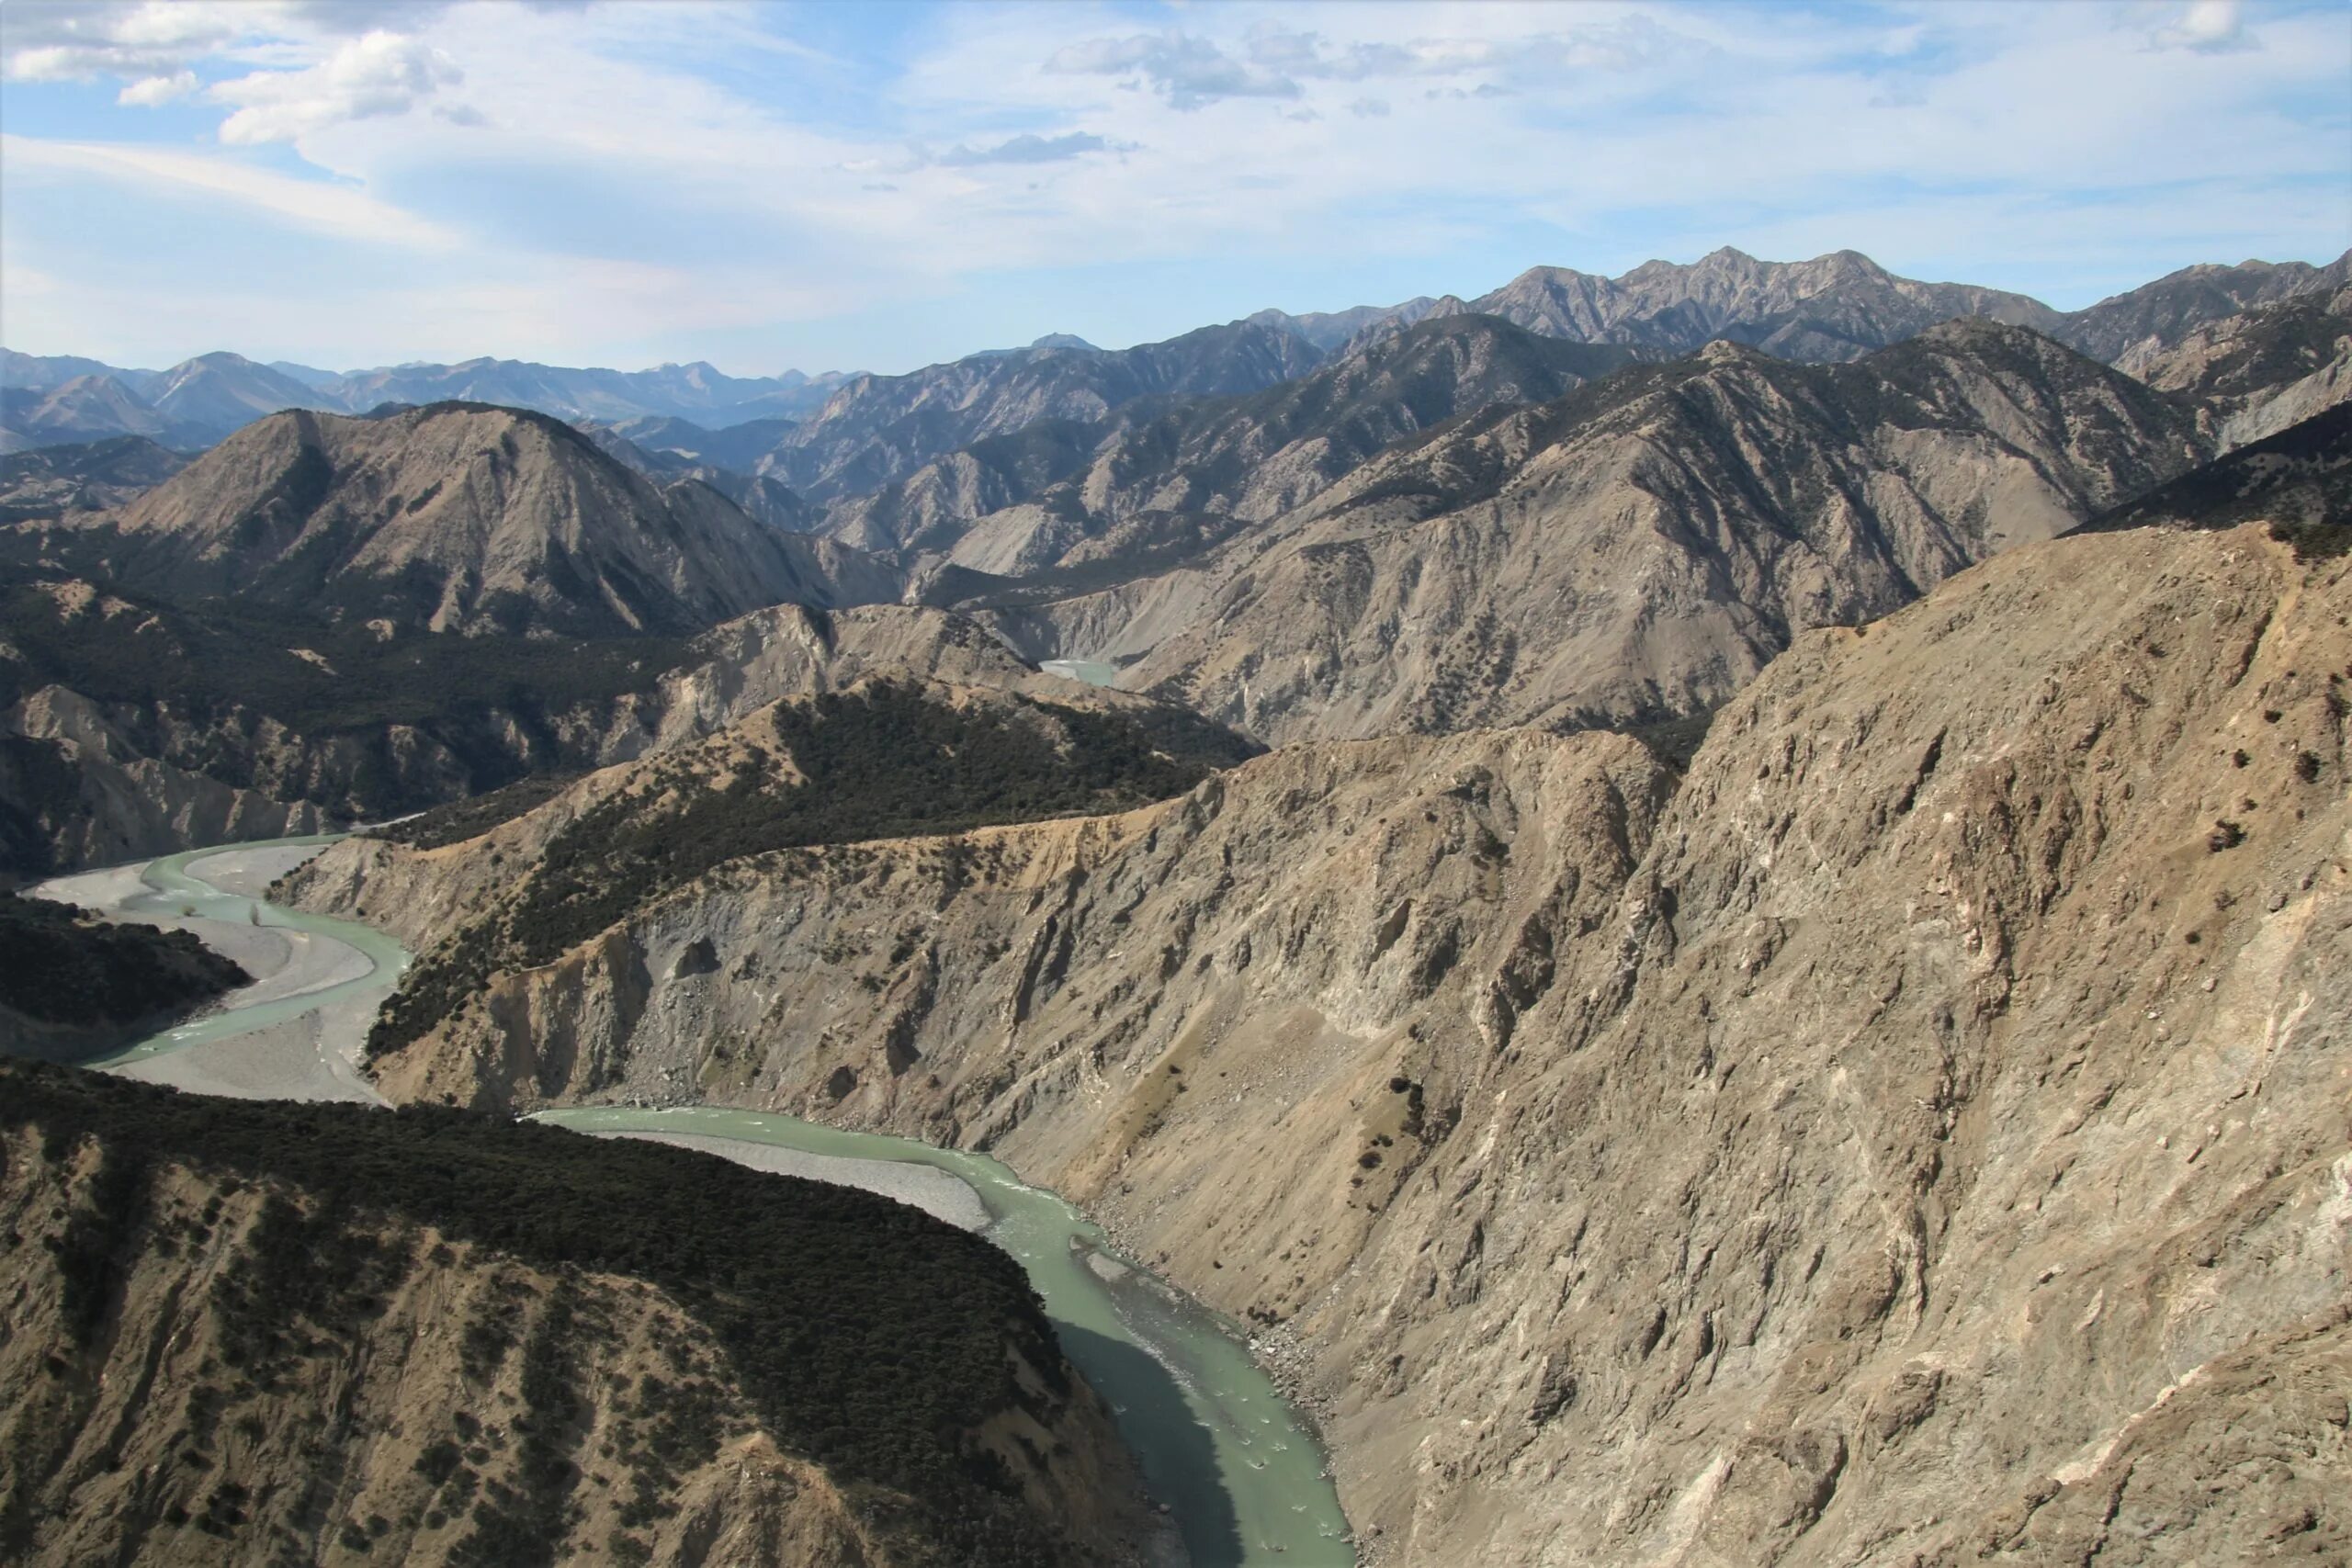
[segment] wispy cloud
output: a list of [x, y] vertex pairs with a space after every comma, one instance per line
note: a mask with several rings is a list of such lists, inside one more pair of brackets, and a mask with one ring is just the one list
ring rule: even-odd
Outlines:
[[1090, 39], [1059, 49], [1046, 61], [1046, 69], [1055, 73], [1123, 77], [1157, 92], [1178, 110], [1193, 110], [1221, 100], [1240, 97], [1295, 98], [1301, 95], [1300, 84], [1290, 77], [1234, 57], [1208, 39], [1176, 31]]
[[1071, 132], [1048, 137], [1024, 132], [991, 146], [976, 148], [959, 144], [936, 157], [935, 162], [945, 166], [975, 166], [991, 164], [1035, 164], [1060, 162], [1096, 152], [1123, 150], [1103, 138], [1088, 132]]
[[[1434, 6], [1238, 0], [1137, 25], [1136, 9], [1012, 3], [933, 7], [599, 3], [28, 4], [0, 4], [8, 150], [0, 208], [13, 272], [55, 280], [35, 331], [117, 307], [84, 287], [87, 217], [40, 192], [76, 179], [207, 209], [208, 243], [116, 252], [115, 266], [153, 275], [144, 317], [254, 309], [257, 324], [352, 322], [355, 355], [401, 355], [461, 320], [426, 298], [464, 299], [484, 351], [541, 353], [569, 332], [578, 357], [711, 357], [748, 370], [808, 357], [889, 367], [1059, 329], [1117, 344], [1268, 305], [1322, 310], [1425, 292], [1476, 293], [1538, 262], [1609, 271], [1733, 243], [1764, 255], [1853, 246], [1904, 272], [1989, 281], [2075, 302], [2197, 259], [2331, 255], [2352, 240], [2352, 47], [2338, 0], [2174, 1], [2049, 7], [1914, 4], [1770, 9], [1645, 0]], [[333, 241], [275, 299], [234, 263], [243, 221]], [[435, 289], [389, 290], [356, 281], [384, 248], [435, 250]]]
[[454, 231], [357, 190], [322, 180], [299, 178], [254, 167], [228, 157], [126, 144], [53, 141], [0, 133], [0, 165], [16, 172], [77, 175], [112, 183], [140, 186], [164, 196], [229, 203], [286, 226], [344, 239], [438, 252], [455, 250], [460, 242]]

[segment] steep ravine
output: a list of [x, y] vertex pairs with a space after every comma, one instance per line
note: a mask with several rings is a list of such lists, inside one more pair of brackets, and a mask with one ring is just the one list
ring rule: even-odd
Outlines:
[[[814, 851], [720, 866], [544, 969], [497, 979], [485, 1005], [381, 1066], [390, 1094], [504, 1105], [654, 1098], [756, 1105], [980, 1147], [1071, 1196], [1213, 1305], [1256, 1321], [1324, 1413], [1350, 1514], [1374, 1550], [1410, 1562], [2191, 1562], [2343, 1556], [2352, 1167], [2352, 819], [2346, 800], [2352, 570], [2246, 527], [2211, 536], [2144, 531], [2026, 546], [1972, 570], [1883, 623], [1804, 634], [1721, 714], [1684, 779], [1627, 739], [1501, 732], [1298, 747], [1242, 765], [1175, 801], [1126, 816]], [[387, 846], [349, 844], [317, 862], [301, 893], [317, 908], [405, 901], [453, 873]]]

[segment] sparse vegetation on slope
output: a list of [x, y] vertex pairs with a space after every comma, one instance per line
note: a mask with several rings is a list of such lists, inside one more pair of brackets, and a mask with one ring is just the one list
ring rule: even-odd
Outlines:
[[[113, 1247], [139, 1224], [153, 1178], [175, 1167], [286, 1188], [252, 1235], [253, 1255], [233, 1292], [213, 1298], [237, 1359], [223, 1380], [232, 1390], [320, 1339], [328, 1345], [366, 1329], [395, 1269], [371, 1240], [387, 1220], [408, 1221], [563, 1276], [618, 1275], [650, 1282], [684, 1306], [722, 1346], [736, 1385], [775, 1438], [822, 1465], [909, 1563], [1031, 1565], [1071, 1561], [1059, 1522], [1038, 1518], [978, 1431], [995, 1416], [1022, 1408], [1050, 1425], [1074, 1392], [1051, 1329], [1018, 1263], [990, 1245], [917, 1211], [860, 1191], [763, 1174], [705, 1155], [426, 1108], [385, 1113], [351, 1107], [212, 1100], [59, 1068], [0, 1063], [0, 1127], [37, 1129], [54, 1164], [91, 1139], [104, 1166], [86, 1209], [58, 1245], [58, 1270], [91, 1337], [120, 1308], [126, 1261]], [[454, 1561], [547, 1562], [562, 1535], [579, 1473], [565, 1451], [578, 1416], [567, 1371], [588, 1319], [548, 1310], [514, 1348], [484, 1339], [483, 1360], [522, 1354], [525, 1408], [513, 1423], [524, 1450], [514, 1483], [487, 1488]], [[685, 1431], [667, 1439], [685, 1461], [713, 1445]], [[463, 1457], [452, 1444], [419, 1459], [456, 1474]], [[1039, 1385], [1023, 1389], [1016, 1362], [1034, 1368]]]
[[66, 905], [0, 890], [0, 1006], [38, 1023], [75, 1027], [127, 1022], [172, 1010], [189, 1008], [251, 980], [243, 968], [184, 931], [107, 922]]
[[1227, 731], [1177, 709], [1107, 714], [1025, 698], [954, 705], [913, 684], [880, 682], [770, 709], [775, 753], [754, 741], [735, 751], [718, 773], [705, 754], [688, 751], [651, 762], [629, 785], [590, 807], [547, 845], [531, 874], [498, 913], [469, 927], [414, 964], [369, 1036], [371, 1055], [394, 1050], [421, 1037], [498, 972], [543, 964], [640, 907], [727, 861], [782, 849], [935, 833], [1052, 817], [1122, 810], [1182, 793], [1215, 767], [1242, 761], [1252, 749]]

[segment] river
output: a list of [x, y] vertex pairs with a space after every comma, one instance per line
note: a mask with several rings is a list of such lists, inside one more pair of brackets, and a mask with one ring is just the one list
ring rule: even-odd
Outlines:
[[[539, 1119], [589, 1134], [673, 1137], [751, 1164], [758, 1149], [797, 1151], [797, 1169], [823, 1179], [837, 1161], [874, 1162], [878, 1179], [916, 1167], [950, 1175], [978, 1201], [967, 1221], [1023, 1264], [1072, 1361], [1110, 1405], [1155, 1497], [1169, 1507], [1195, 1568], [1340, 1567], [1357, 1561], [1319, 1444], [1250, 1357], [1240, 1330], [1116, 1251], [1106, 1235], [1073, 1206], [987, 1156], [756, 1111], [698, 1106], [666, 1110], [585, 1108], [545, 1111]], [[178, 853], [137, 866], [59, 879], [33, 892], [191, 931], [261, 976], [259, 983], [232, 995], [220, 1010], [151, 1037], [95, 1065], [127, 1075], [203, 1091], [278, 1099], [375, 1099], [356, 1064], [368, 1025], [410, 957], [397, 942], [369, 927], [272, 905], [260, 896], [268, 882], [335, 840], [326, 835]], [[891, 1188], [897, 1183], [852, 1176], [855, 1185]]]

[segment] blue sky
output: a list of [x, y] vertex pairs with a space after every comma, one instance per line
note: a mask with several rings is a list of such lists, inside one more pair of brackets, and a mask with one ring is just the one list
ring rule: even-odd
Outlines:
[[1514, 4], [778, 4], [230, 0], [139, 4], [8, 0], [0, 23], [0, 344], [155, 367], [217, 347], [336, 367], [484, 355], [627, 367], [703, 357], [735, 374], [854, 367], [892, 371], [1061, 331], [1123, 346], [1272, 305], [1300, 311], [1491, 288], [1534, 264], [1615, 274], [1652, 257], [1689, 261], [1724, 243], [1779, 260], [1858, 248], [1902, 274], [2008, 287], [2073, 308], [2195, 261], [2329, 260], [2352, 244], [2352, 6], [2179, 0], [1847, 5]]

